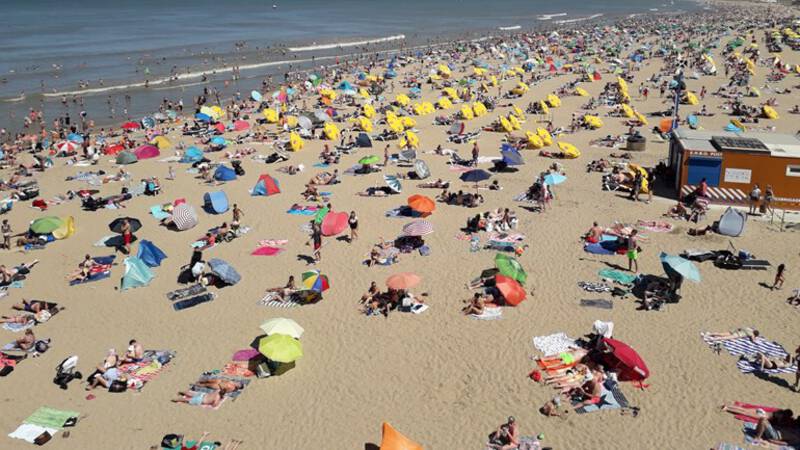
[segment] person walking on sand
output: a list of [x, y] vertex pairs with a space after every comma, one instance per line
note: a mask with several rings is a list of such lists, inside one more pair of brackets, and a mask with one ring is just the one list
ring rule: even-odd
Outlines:
[[384, 149], [384, 160], [383, 165], [384, 167], [388, 167], [389, 157], [389, 152], [390, 146], [387, 144]]
[[781, 289], [785, 280], [785, 276], [786, 268], [784, 262], [778, 265], [773, 285], [769, 288], [772, 290], [778, 289], [779, 290]]
[[231, 226], [233, 230], [237, 230], [238, 229], [240, 225], [241, 219], [244, 215], [244, 213], [238, 206], [238, 204], [234, 204], [232, 210], [233, 219], [231, 223]]
[[318, 263], [321, 259], [321, 254], [320, 250], [322, 245], [322, 238], [321, 225], [314, 222], [312, 225], [312, 232], [313, 250], [314, 261]]
[[8, 250], [11, 250], [11, 245], [12, 229], [7, 219], [4, 219], [0, 228], [3, 236], [3, 242], [2, 247]]
[[[628, 270], [638, 274], [638, 237], [637, 239], [638, 230], [634, 229], [631, 233], [627, 239], [627, 250], [628, 266]], [[631, 270], [635, 267], [635, 271]]]
[[755, 184], [753, 188], [749, 194], [749, 201], [750, 205], [749, 212], [750, 215], [755, 215], [757, 212], [761, 195], [761, 192], [758, 184]]
[[350, 241], [351, 243], [358, 238], [358, 218], [355, 211], [351, 211], [349, 216], [348, 223], [350, 230]]
[[472, 152], [472, 165], [476, 167], [477, 167], [480, 153], [479, 147], [477, 142], [476, 140], [473, 144], [471, 154]]

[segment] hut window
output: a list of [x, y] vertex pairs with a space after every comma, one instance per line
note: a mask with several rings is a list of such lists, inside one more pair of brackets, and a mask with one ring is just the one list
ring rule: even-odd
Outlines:
[[795, 177], [800, 177], [800, 165], [787, 165], [786, 172], [786, 176]]

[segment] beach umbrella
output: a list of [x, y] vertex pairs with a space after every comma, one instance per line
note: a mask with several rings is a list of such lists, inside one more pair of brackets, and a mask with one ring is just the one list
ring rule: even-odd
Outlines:
[[384, 180], [387, 186], [394, 192], [398, 193], [402, 192], [402, 184], [398, 177], [393, 175], [384, 175]]
[[700, 282], [701, 280], [699, 270], [693, 262], [679, 256], [670, 255], [666, 253], [662, 252], [659, 257], [665, 272], [670, 275], [679, 275], [684, 278], [696, 282]]
[[314, 116], [318, 121], [325, 122], [331, 122], [331, 117], [323, 111], [319, 110], [314, 112]]
[[285, 318], [273, 318], [264, 322], [260, 327], [266, 335], [280, 334], [289, 336], [295, 339], [299, 339], [305, 331], [298, 323], [291, 319]]
[[643, 360], [637, 352], [628, 345], [623, 342], [614, 339], [604, 338], [600, 341], [609, 348], [610, 352], [602, 352], [601, 355], [607, 369], [617, 372], [619, 381], [642, 381], [649, 376], [649, 370]]
[[233, 127], [234, 131], [242, 131], [250, 128], [250, 124], [247, 121], [243, 120], [238, 120], [234, 122]]
[[164, 136], [159, 135], [154, 138], [152, 142], [155, 146], [157, 146], [159, 150], [166, 150], [172, 147], [172, 143], [169, 139]]
[[311, 120], [306, 116], [302, 115], [298, 117], [298, 124], [301, 128], [306, 130], [310, 130], [313, 128], [313, 124]]
[[572, 144], [561, 141], [557, 144], [562, 152], [566, 158], [573, 159], [578, 158], [581, 154], [580, 150]]
[[155, 120], [151, 117], [146, 117], [141, 120], [142, 125], [146, 128], [154, 128], [156, 124]]
[[524, 160], [521, 154], [510, 146], [501, 150], [502, 160], [506, 165], [511, 166], [524, 165]]
[[415, 220], [404, 225], [402, 229], [402, 234], [405, 236], [422, 236], [430, 234], [434, 231], [432, 223], [425, 220]]
[[408, 206], [413, 210], [420, 213], [424, 214], [428, 214], [432, 213], [435, 209], [435, 202], [431, 199], [423, 195], [416, 194], [408, 197]]
[[313, 270], [311, 271], [304, 272], [301, 276], [303, 286], [307, 289], [315, 291], [320, 293], [328, 290], [330, 286], [328, 276], [321, 274], [319, 270]]
[[251, 91], [250, 95], [253, 100], [257, 102], [261, 102], [263, 97], [262, 96], [258, 91], [252, 90], [254, 91]]
[[137, 162], [138, 160], [137, 156], [133, 152], [125, 151], [120, 151], [117, 155], [115, 160], [117, 164], [124, 165], [131, 164]]
[[426, 162], [422, 160], [415, 160], [414, 166], [415, 172], [419, 179], [427, 179], [430, 175], [430, 170]]
[[499, 274], [495, 276], [496, 287], [500, 292], [508, 305], [516, 306], [526, 298], [526, 292], [516, 280], [510, 277]]
[[407, 437], [395, 429], [388, 422], [383, 422], [382, 427], [382, 436], [380, 450], [423, 450], [422, 446]]
[[358, 160], [358, 164], [365, 165], [375, 164], [379, 162], [380, 158], [376, 155], [368, 155]]
[[60, 152], [71, 153], [77, 150], [79, 146], [76, 142], [69, 140], [59, 142], [55, 145], [56, 149]]
[[418, 285], [421, 281], [421, 277], [413, 273], [407, 272], [403, 272], [391, 276], [386, 279], [386, 285], [390, 288], [396, 290], [403, 290], [412, 288]]
[[202, 113], [198, 113], [193, 117], [198, 120], [204, 122], [209, 122], [211, 121], [211, 117], [209, 115]]
[[497, 253], [495, 257], [495, 265], [500, 274], [514, 279], [520, 283], [525, 283], [527, 279], [527, 274], [517, 259], [504, 253]]
[[135, 122], [130, 121], [125, 123], [121, 126], [122, 129], [127, 130], [137, 130], [141, 128], [140, 124]]
[[134, 154], [138, 160], [142, 160], [156, 157], [160, 155], [159, 147], [152, 145], [141, 145], [134, 150]]
[[160, 112], [153, 114], [153, 116], [152, 117], [158, 121], [165, 121], [167, 118], [168, 117], [164, 114]]
[[223, 137], [219, 136], [214, 136], [216, 137], [212, 137], [209, 142], [214, 145], [225, 145], [226, 143], [225, 139]]
[[289, 335], [283, 334], [273, 334], [260, 340], [259, 345], [259, 351], [270, 360], [281, 363], [290, 363], [300, 359], [303, 355], [303, 351], [301, 342]]
[[129, 217], [123, 217], [113, 220], [108, 226], [111, 231], [117, 233], [122, 233], [122, 229], [123, 223], [126, 219], [129, 223], [131, 232], [135, 232], [139, 230], [142, 225], [140, 220], [135, 218]]
[[67, 135], [67, 140], [72, 142], [79, 143], [79, 144], [84, 142], [84, 139], [82, 135], [75, 133], [69, 133], [71, 134]]
[[556, 185], [562, 183], [567, 180], [567, 177], [561, 174], [556, 172], [548, 173], [544, 178], [544, 182], [549, 185]]
[[230, 264], [223, 260], [216, 258], [212, 258], [208, 263], [212, 273], [216, 275], [224, 282], [230, 285], [234, 285], [241, 280], [241, 276]]
[[30, 229], [33, 233], [38, 234], [47, 234], [51, 233], [62, 226], [63, 222], [61, 218], [53, 216], [49, 216], [34, 220], [30, 225]]
[[334, 236], [341, 233], [347, 229], [349, 216], [346, 212], [330, 212], [323, 217], [321, 225], [322, 236]]
[[491, 174], [485, 170], [479, 169], [474, 169], [463, 173], [460, 177], [461, 180], [467, 182], [472, 182], [477, 183], [491, 178]]
[[172, 214], [172, 220], [178, 230], [183, 231], [190, 229], [197, 225], [198, 221], [198, 217], [196, 212], [193, 207], [185, 203], [183, 203], [174, 207]]

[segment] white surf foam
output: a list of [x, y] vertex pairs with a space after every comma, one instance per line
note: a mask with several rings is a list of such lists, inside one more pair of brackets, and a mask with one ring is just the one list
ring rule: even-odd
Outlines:
[[405, 39], [405, 35], [401, 34], [397, 35], [391, 36], [376, 39], [357, 41], [313, 45], [300, 47], [289, 47], [287, 51], [294, 52], [315, 51], [347, 47], [367, 45], [370, 44], [388, 42]]

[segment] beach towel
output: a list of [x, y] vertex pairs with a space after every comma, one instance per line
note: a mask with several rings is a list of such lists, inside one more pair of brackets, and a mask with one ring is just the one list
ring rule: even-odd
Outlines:
[[162, 220], [170, 217], [171, 215], [163, 210], [161, 205], [155, 205], [150, 207], [150, 212], [153, 217], [157, 220], [161, 221]]
[[721, 443], [714, 447], [714, 450], [748, 450], [734, 444], [726, 443]]
[[146, 350], [143, 355], [142, 361], [138, 362], [125, 363], [119, 366], [119, 371], [127, 375], [129, 388], [134, 386], [137, 390], [141, 390], [145, 384], [155, 379], [174, 358], [176, 353], [169, 350]]
[[314, 206], [305, 206], [297, 208], [294, 207], [286, 211], [289, 214], [294, 215], [311, 216], [316, 215], [318, 207]]
[[577, 283], [579, 287], [588, 292], [602, 293], [605, 292], [612, 292], [612, 287], [605, 283], [597, 282], [586, 282], [582, 281]]
[[579, 305], [585, 307], [593, 307], [601, 309], [613, 309], [613, 301], [605, 299], [581, 299]]
[[[251, 380], [246, 378], [222, 374], [220, 371], [212, 371], [217, 373], [205, 375], [207, 374], [201, 375], [198, 379], [198, 381], [202, 381], [214, 379], [224, 379], [236, 382], [240, 382], [243, 386], [243, 389], [230, 393], [224, 395], [220, 404], [215, 407], [213, 407], [206, 405], [202, 405], [203, 408], [217, 410], [226, 400], [230, 399], [235, 400], [249, 385]], [[189, 391], [192, 394], [204, 394], [214, 391], [210, 388], [202, 387], [192, 384]]]
[[215, 299], [216, 295], [215, 293], [205, 293], [193, 297], [182, 300], [177, 301], [173, 304], [173, 308], [175, 311], [179, 311], [196, 306], [200, 304], [212, 301]]
[[[704, 342], [713, 347], [717, 343], [721, 344], [732, 356], [753, 356], [760, 352], [768, 357], [784, 359], [788, 354], [786, 350], [779, 344], [760, 337], [756, 338], [756, 342], [752, 342], [747, 338], [740, 338], [731, 340], [719, 341], [715, 341], [703, 335]], [[760, 371], [758, 366], [746, 360], [740, 359], [737, 363], [737, 367], [743, 373], [751, 373]], [[771, 369], [762, 371], [770, 374], [793, 373], [797, 370], [797, 362], [790, 367], [778, 369]]]
[[20, 332], [28, 329], [33, 327], [37, 324], [33, 319], [24, 324], [16, 323], [3, 323], [3, 329], [13, 332]]
[[554, 355], [570, 351], [570, 350], [578, 347], [576, 341], [570, 338], [565, 333], [562, 332], [544, 336], [538, 336], [533, 338], [533, 345], [546, 356]]
[[291, 300], [281, 301], [277, 294], [273, 293], [268, 293], [256, 303], [261, 306], [280, 308], [290, 308], [300, 306], [298, 302]]
[[263, 246], [280, 247], [288, 244], [289, 241], [285, 239], [263, 239], [265, 240], [260, 240], [257, 244], [257, 246], [261, 247]]
[[[626, 398], [620, 389], [618, 383], [611, 384], [607, 382], [602, 387], [602, 391], [600, 395], [600, 402], [593, 404], [577, 408], [574, 409], [577, 414], [584, 414], [604, 410], [624, 408], [628, 408], [629, 404]], [[577, 401], [573, 406], [578, 403]]]
[[499, 307], [491, 308], [486, 307], [482, 314], [478, 315], [474, 314], [470, 314], [469, 317], [473, 319], [480, 320], [497, 320], [502, 319], [502, 308]]
[[745, 422], [743, 425], [742, 431], [744, 435], [744, 439], [747, 444], [767, 448], [771, 450], [797, 450], [794, 446], [779, 445], [766, 442], [763, 440], [759, 440], [755, 439], [757, 424], [750, 422]]
[[93, 268], [88, 277], [84, 279], [75, 279], [70, 281], [69, 284], [71, 286], [97, 281], [111, 277], [111, 264], [107, 264], [109, 265], [104, 265], [96, 269]]
[[200, 294], [206, 292], [206, 287], [200, 284], [196, 284], [189, 287], [175, 290], [167, 293], [166, 296], [168, 300], [173, 301], [179, 300], [192, 297]]
[[616, 282], [623, 285], [632, 285], [639, 276], [627, 273], [611, 269], [601, 269], [597, 274], [605, 281], [611, 281]]
[[80, 413], [74, 411], [62, 410], [46, 407], [41, 407], [22, 422], [28, 424], [51, 428], [62, 428], [69, 419], [78, 417]]
[[612, 241], [602, 241], [599, 243], [589, 243], [584, 246], [584, 251], [588, 253], [600, 255], [613, 255], [617, 253], [620, 246], [616, 240]]

